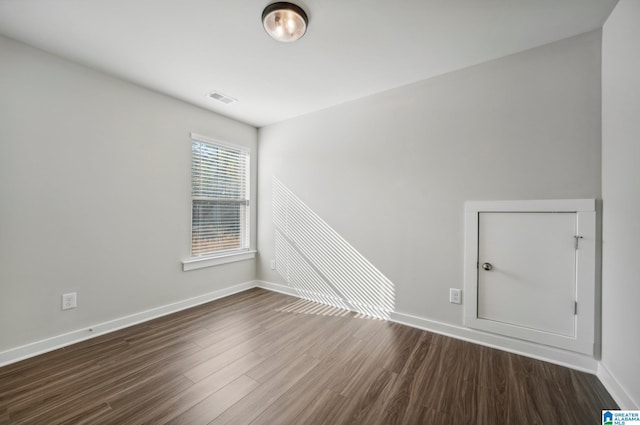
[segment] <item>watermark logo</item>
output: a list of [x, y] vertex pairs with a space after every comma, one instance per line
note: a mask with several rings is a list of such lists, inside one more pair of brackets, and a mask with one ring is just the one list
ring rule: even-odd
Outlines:
[[631, 425], [633, 424], [640, 425], [640, 410], [602, 410], [602, 425]]

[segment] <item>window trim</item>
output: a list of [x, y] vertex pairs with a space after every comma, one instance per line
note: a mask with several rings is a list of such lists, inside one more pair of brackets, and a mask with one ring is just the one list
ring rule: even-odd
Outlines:
[[194, 141], [228, 148], [241, 151], [247, 154], [249, 163], [246, 176], [247, 208], [246, 214], [248, 215], [245, 231], [245, 236], [247, 244], [247, 248], [239, 248], [224, 250], [209, 254], [195, 256], [191, 255], [193, 251], [192, 243], [193, 239], [193, 195], [189, 198], [190, 236], [189, 250], [190, 254], [189, 258], [182, 261], [182, 267], [183, 271], [193, 270], [235, 262], [254, 259], [257, 251], [251, 248], [251, 200], [249, 196], [251, 192], [251, 149], [247, 147], [223, 141], [191, 132], [190, 135], [190, 145]]
[[256, 250], [246, 249], [237, 249], [239, 250], [227, 251], [208, 256], [194, 257], [182, 261], [182, 265], [183, 271], [195, 270], [208, 267], [221, 265], [241, 261], [250, 260], [255, 258]]
[[217, 139], [205, 136], [191, 132], [190, 135], [190, 142], [195, 141], [223, 146], [232, 149], [240, 150], [245, 152], [250, 155], [252, 151], [248, 147], [231, 143]]

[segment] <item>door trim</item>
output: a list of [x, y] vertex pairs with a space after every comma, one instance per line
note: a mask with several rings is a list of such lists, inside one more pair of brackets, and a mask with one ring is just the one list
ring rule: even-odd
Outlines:
[[[596, 261], [596, 199], [565, 199], [562, 200], [465, 201], [464, 302], [464, 326], [484, 331], [594, 356]], [[478, 232], [479, 214], [490, 212], [571, 212], [577, 215], [577, 227], [581, 236], [579, 249], [576, 254], [576, 284], [578, 308], [575, 337], [569, 337], [532, 329], [524, 329], [518, 326], [478, 318]]]

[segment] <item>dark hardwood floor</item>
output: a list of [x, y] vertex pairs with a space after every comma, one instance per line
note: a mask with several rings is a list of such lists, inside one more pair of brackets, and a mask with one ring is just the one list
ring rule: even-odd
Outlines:
[[562, 367], [381, 320], [372, 319], [259, 289], [255, 289], [0, 368], [0, 424], [266, 424], [273, 425], [296, 424], [510, 424], [600, 424], [600, 409], [618, 407], [595, 376]]

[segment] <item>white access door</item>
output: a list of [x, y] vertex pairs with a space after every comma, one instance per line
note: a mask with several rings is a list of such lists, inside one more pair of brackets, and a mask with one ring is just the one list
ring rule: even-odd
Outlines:
[[483, 212], [479, 214], [478, 249], [478, 318], [518, 327], [571, 337], [575, 337], [576, 323], [575, 309], [576, 295], [576, 212]]
[[504, 336], [592, 355], [594, 351], [595, 319], [596, 245], [596, 221], [595, 200], [591, 199], [566, 200], [480, 201], [465, 202], [465, 259], [463, 309], [464, 307], [464, 326]]

